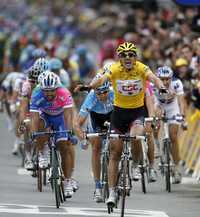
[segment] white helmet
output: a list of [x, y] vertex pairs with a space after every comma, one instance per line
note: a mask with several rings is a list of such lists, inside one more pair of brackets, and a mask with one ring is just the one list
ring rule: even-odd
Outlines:
[[57, 88], [58, 88], [60, 82], [59, 81], [59, 77], [54, 73], [50, 71], [45, 71], [42, 76], [42, 78], [39, 78], [39, 82], [41, 89], [46, 90], [53, 90]]
[[39, 58], [35, 61], [34, 65], [35, 65], [41, 68], [42, 71], [45, 71], [49, 69], [49, 61], [45, 58]]
[[171, 68], [167, 66], [162, 66], [164, 67], [159, 67], [157, 70], [156, 75], [160, 78], [172, 78], [173, 76], [173, 72]]

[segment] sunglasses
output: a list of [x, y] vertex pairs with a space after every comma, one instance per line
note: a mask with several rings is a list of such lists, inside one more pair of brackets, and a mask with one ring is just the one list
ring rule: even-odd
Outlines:
[[106, 91], [98, 92], [96, 92], [97, 95], [101, 95], [106, 94], [110, 91], [107, 90]]
[[130, 53], [122, 53], [118, 56], [121, 58], [129, 58], [136, 57], [136, 54], [132, 52]]
[[56, 92], [55, 91], [55, 89], [43, 89], [43, 92], [50, 93]]

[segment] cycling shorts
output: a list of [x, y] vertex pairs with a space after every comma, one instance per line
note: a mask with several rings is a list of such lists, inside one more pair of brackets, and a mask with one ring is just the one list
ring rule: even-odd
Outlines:
[[111, 119], [111, 123], [112, 129], [120, 133], [124, 134], [128, 132], [129, 132], [130, 128], [133, 124], [144, 124], [145, 111], [144, 106], [137, 108], [133, 109], [121, 108], [114, 106], [114, 111], [112, 112]]
[[100, 131], [108, 129], [104, 126], [104, 124], [107, 120], [108, 121], [110, 122], [111, 116], [112, 111], [106, 114], [101, 114], [94, 112], [91, 111], [90, 114], [91, 119], [91, 123], [93, 131], [94, 132], [102, 132]]
[[[64, 117], [63, 113], [62, 113], [58, 115], [52, 116], [45, 113], [41, 113], [40, 116], [40, 118], [44, 121], [45, 127], [46, 128], [51, 127], [53, 130], [58, 131], [63, 131], [67, 130], [65, 126]], [[65, 140], [68, 140], [69, 138], [67, 132], [62, 132], [64, 133], [57, 133], [55, 136], [55, 141], [57, 142], [63, 140], [61, 141]]]

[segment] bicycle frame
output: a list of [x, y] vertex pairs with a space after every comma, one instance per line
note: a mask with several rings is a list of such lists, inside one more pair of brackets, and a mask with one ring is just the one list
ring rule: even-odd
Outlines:
[[171, 186], [170, 177], [172, 169], [171, 156], [171, 143], [169, 133], [169, 120], [175, 120], [178, 122], [183, 122], [183, 117], [175, 116], [170, 118], [166, 117], [166, 113], [163, 114], [165, 115], [160, 118], [155, 117], [151, 118], [147, 118], [144, 120], [151, 121], [156, 121], [161, 120], [163, 123], [163, 132], [161, 146], [161, 151], [162, 151], [160, 167], [161, 171], [161, 175], [165, 175], [166, 183], [166, 190], [169, 192], [171, 192]]
[[50, 150], [50, 166], [49, 179], [51, 183], [52, 190], [55, 192], [56, 206], [58, 209], [60, 205], [60, 202], [64, 202], [65, 199], [63, 187], [62, 183], [63, 175], [61, 164], [61, 160], [58, 153], [55, 141], [55, 136], [57, 133], [61, 133], [66, 132], [64, 133], [69, 133], [69, 131], [52, 131], [50, 132], [38, 132], [33, 134], [33, 137], [48, 135], [49, 135], [49, 145], [48, 143]]

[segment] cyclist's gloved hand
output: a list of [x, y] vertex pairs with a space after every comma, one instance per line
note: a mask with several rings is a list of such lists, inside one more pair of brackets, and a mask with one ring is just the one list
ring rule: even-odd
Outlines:
[[88, 146], [89, 145], [87, 140], [81, 140], [79, 144], [80, 144], [81, 149], [86, 150], [87, 150]]
[[184, 131], [188, 129], [188, 125], [186, 121], [184, 121], [181, 125], [181, 127]]
[[79, 84], [79, 86], [78, 84], [74, 90], [74, 92], [85, 91], [90, 91], [91, 89], [91, 87], [86, 85]]
[[21, 123], [18, 129], [19, 133], [24, 133], [26, 129], [26, 127], [24, 123]]
[[73, 135], [72, 134], [69, 138], [69, 139], [71, 142], [72, 143], [75, 145], [78, 144], [78, 140], [77, 136]]
[[15, 113], [16, 111], [16, 104], [12, 103], [11, 105], [10, 103], [10, 109], [11, 113]]

